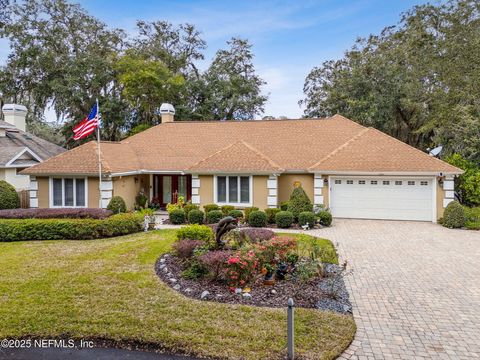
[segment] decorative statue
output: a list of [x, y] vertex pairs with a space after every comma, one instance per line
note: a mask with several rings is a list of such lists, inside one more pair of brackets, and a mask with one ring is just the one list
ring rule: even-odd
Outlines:
[[217, 247], [221, 248], [221, 247], [225, 246], [221, 239], [222, 236], [229, 231], [234, 229], [237, 228], [237, 220], [230, 216], [228, 216], [219, 221], [216, 230], [216, 239]]

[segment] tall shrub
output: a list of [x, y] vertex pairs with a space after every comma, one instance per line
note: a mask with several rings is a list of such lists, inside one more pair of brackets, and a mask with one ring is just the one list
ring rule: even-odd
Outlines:
[[298, 186], [293, 190], [288, 202], [288, 211], [292, 213], [295, 221], [297, 221], [299, 214], [306, 211], [311, 212], [313, 211], [313, 205], [309, 198], [302, 187]]
[[20, 207], [20, 199], [18, 194], [13, 186], [4, 180], [0, 180], [0, 209], [15, 209]]
[[464, 226], [466, 221], [466, 216], [465, 211], [462, 205], [458, 201], [453, 201], [447, 205], [446, 209], [445, 209], [443, 218], [442, 225], [449, 228], [460, 228]]
[[107, 209], [111, 211], [115, 214], [121, 213], [125, 213], [126, 211], [126, 204], [124, 200], [121, 196], [115, 196], [113, 197], [112, 197], [108, 205], [107, 204]]

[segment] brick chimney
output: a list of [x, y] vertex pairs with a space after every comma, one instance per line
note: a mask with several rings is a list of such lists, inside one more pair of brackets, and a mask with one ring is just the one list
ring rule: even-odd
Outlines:
[[161, 119], [161, 123], [173, 122], [174, 121], [175, 109], [173, 105], [168, 103], [163, 103], [160, 108]]
[[2, 111], [4, 116], [4, 121], [10, 123], [18, 129], [26, 132], [26, 125], [25, 120], [27, 112], [27, 108], [25, 106], [17, 104], [6, 104], [2, 107]]

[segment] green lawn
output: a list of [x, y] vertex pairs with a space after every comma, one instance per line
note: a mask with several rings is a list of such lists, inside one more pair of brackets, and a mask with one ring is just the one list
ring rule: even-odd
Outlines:
[[466, 225], [465, 225], [468, 229], [475, 230], [480, 230], [480, 207], [471, 208], [465, 207], [465, 212], [467, 219]]
[[[173, 352], [179, 351], [205, 357], [237, 359], [279, 359], [285, 354], [286, 338], [285, 332], [286, 310], [232, 305], [198, 301], [184, 297], [163, 284], [154, 273], [154, 264], [161, 253], [169, 250], [174, 238], [175, 230], [163, 230], [100, 240], [78, 241], [53, 241], [0, 243], [0, 338], [26, 337], [31, 336], [46, 338], [58, 337], [84, 339], [102, 338], [125, 343], [131, 342], [150, 343]], [[296, 309], [296, 345], [298, 354], [309, 359], [334, 359], [352, 342], [356, 325], [351, 317], [309, 309]]]

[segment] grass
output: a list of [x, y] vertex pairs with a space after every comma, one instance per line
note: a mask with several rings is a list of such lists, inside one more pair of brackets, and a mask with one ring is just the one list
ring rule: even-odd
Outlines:
[[297, 238], [298, 244], [298, 250], [301, 256], [308, 256], [315, 246], [317, 248], [322, 262], [326, 263], [337, 264], [338, 266], [338, 256], [336, 252], [335, 248], [331, 241], [327, 239], [318, 238], [308, 235], [304, 234], [286, 233], [278, 233], [278, 235], [294, 237]]
[[467, 221], [465, 225], [467, 229], [474, 230], [480, 230], [480, 207], [468, 208], [470, 207], [463, 207], [465, 208], [465, 212], [467, 219]]
[[[101, 240], [75, 241], [55, 241], [0, 243], [0, 320], [0, 338], [35, 337], [47, 338], [106, 339], [121, 343], [137, 342], [173, 352], [180, 352], [206, 357], [237, 359], [276, 359], [284, 357], [286, 352], [286, 311], [282, 309], [259, 308], [199, 301], [186, 298], [163, 284], [154, 273], [154, 264], [160, 254], [169, 250], [175, 236], [175, 230], [164, 230]], [[355, 325], [352, 317], [310, 309], [296, 309], [296, 350], [298, 355], [307, 359], [334, 359], [352, 342], [355, 331]]]

